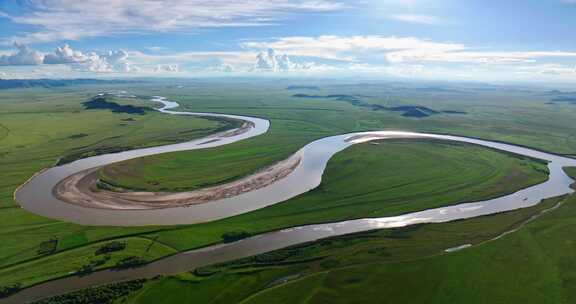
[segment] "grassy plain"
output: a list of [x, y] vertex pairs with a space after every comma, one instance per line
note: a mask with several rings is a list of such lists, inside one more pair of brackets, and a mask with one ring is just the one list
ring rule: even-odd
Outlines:
[[[177, 251], [217, 242], [223, 232], [240, 229], [256, 232], [305, 223], [357, 217], [385, 215], [500, 194], [534, 183], [542, 178], [542, 165], [471, 146], [448, 146], [436, 143], [387, 143], [376, 146], [359, 146], [338, 156], [330, 164], [336, 172], [370, 181], [366, 187], [328, 172], [323, 186], [316, 191], [270, 208], [210, 224], [178, 227], [143, 227], [139, 228], [87, 227], [45, 219], [31, 214], [17, 207], [11, 198], [13, 190], [35, 172], [56, 162], [59, 157], [80, 151], [89, 152], [101, 147], [136, 147], [182, 140], [204, 134], [221, 126], [212, 121], [175, 117], [152, 113], [141, 116], [133, 116], [100, 110], [83, 111], [80, 103], [101, 90], [124, 89], [140, 95], [162, 95], [179, 101], [188, 110], [233, 113], [266, 117], [272, 120], [272, 128], [269, 134], [207, 152], [199, 151], [160, 156], [160, 160], [147, 160], [142, 169], [148, 179], [159, 180], [165, 188], [197, 187], [206, 182], [215, 183], [244, 174], [289, 155], [304, 144], [319, 137], [355, 131], [381, 129], [398, 129], [450, 133], [509, 141], [558, 153], [576, 154], [576, 125], [572, 124], [576, 108], [569, 105], [549, 105], [543, 91], [523, 91], [494, 88], [489, 92], [467, 87], [458, 92], [441, 92], [417, 89], [412, 85], [396, 83], [364, 84], [321, 82], [321, 93], [363, 94], [369, 103], [394, 104], [420, 104], [439, 110], [465, 110], [468, 115], [438, 115], [423, 119], [405, 118], [396, 113], [366, 110], [340, 101], [295, 99], [290, 96], [295, 92], [285, 90], [287, 83], [241, 81], [233, 83], [216, 80], [212, 82], [194, 81], [182, 82], [184, 89], [161, 83], [99, 87], [87, 86], [70, 89], [44, 89], [10, 90], [0, 92], [0, 165], [2, 172], [0, 183], [0, 241], [3, 245], [0, 254], [0, 285], [11, 282], [9, 269], [28, 269], [21, 279], [28, 283], [32, 277], [47, 278], [61, 275], [68, 269], [44, 271], [41, 265], [63, 265], [67, 251], [78, 253], [79, 259], [88, 259], [95, 242], [128, 237], [153, 239]], [[183, 184], [165, 175], [160, 168], [183, 168], [195, 165], [196, 156], [203, 153], [205, 157], [196, 175], [179, 170], [171, 171], [180, 180], [185, 178], [189, 183]], [[51, 238], [60, 240], [53, 256], [36, 255], [39, 244]], [[343, 198], [343, 184], [352, 185], [356, 194]], [[450, 164], [431, 161], [435, 156], [447, 160], [451, 155], [455, 160]], [[381, 187], [386, 183], [396, 183], [402, 191]], [[463, 179], [450, 178], [450, 173], [466, 172]], [[167, 249], [156, 252], [151, 259], [174, 251]], [[385, 157], [389, 153], [403, 162], [395, 163]], [[485, 187], [467, 188], [472, 183], [480, 183]], [[390, 176], [379, 171], [391, 167]], [[478, 169], [474, 172], [461, 169], [468, 166]], [[404, 191], [422, 190], [410, 196]], [[432, 191], [436, 186], [448, 191]], [[368, 168], [363, 163], [364, 159], [372, 165]], [[133, 123], [122, 119], [134, 118]], [[205, 180], [209, 171], [212, 179]]]
[[[174, 117], [168, 125], [164, 121], [165, 115], [153, 112], [143, 115], [118, 114], [103, 110], [83, 110], [81, 103], [97, 93], [101, 88], [89, 88], [82, 90], [53, 90], [37, 89], [3, 91], [0, 106], [0, 120], [4, 134], [0, 139], [0, 166], [2, 170], [0, 181], [0, 238], [2, 242], [0, 265], [3, 271], [12, 265], [33, 260], [41, 261], [49, 258], [36, 254], [39, 244], [52, 238], [58, 238], [58, 252], [89, 244], [94, 241], [118, 236], [131, 234], [152, 229], [94, 228], [75, 225], [42, 218], [31, 214], [17, 207], [12, 197], [13, 191], [34, 173], [43, 168], [54, 165], [61, 156], [85, 152], [89, 155], [93, 150], [124, 147], [129, 148], [157, 145], [180, 141], [205, 135], [222, 126], [219, 122], [197, 118]], [[55, 265], [62, 264], [62, 259], [52, 258]], [[46, 267], [46, 272], [62, 274], [66, 271], [54, 272]], [[4, 276], [11, 276], [9, 270]], [[41, 262], [37, 267], [44, 267]]]
[[180, 249], [209, 244], [227, 231], [243, 231], [253, 234], [280, 228], [312, 223], [336, 221], [354, 218], [390, 216], [423, 209], [492, 197], [533, 184], [541, 182], [546, 179], [545, 168], [543, 164], [529, 160], [517, 158], [475, 146], [423, 141], [384, 141], [380, 145], [364, 144], [355, 146], [336, 155], [328, 164], [322, 184], [314, 190], [306, 194], [276, 205], [249, 213], [218, 221], [174, 229], [160, 232], [158, 240]]
[[44, 258], [35, 260], [28, 263], [18, 264], [9, 267], [5, 267], [0, 270], [0, 277], [4, 278], [3, 282], [8, 283], [19, 283], [24, 286], [28, 286], [58, 277], [62, 277], [75, 273], [84, 266], [88, 265], [92, 262], [103, 261], [93, 268], [94, 270], [115, 267], [118, 262], [125, 258], [136, 256], [148, 262], [152, 261], [164, 256], [178, 252], [174, 249], [150, 239], [138, 237], [130, 237], [128, 238], [119, 238], [115, 240], [121, 242], [126, 242], [126, 248], [120, 251], [110, 253], [106, 260], [104, 255], [96, 255], [95, 251], [109, 241], [97, 242], [84, 246], [48, 255]]
[[[465, 201], [471, 201], [503, 194], [509, 191], [546, 180], [546, 168], [544, 164], [527, 159], [518, 158], [475, 146], [428, 141], [391, 141], [377, 145], [361, 144], [339, 154], [329, 163], [322, 186], [315, 191], [269, 208], [219, 221], [197, 225], [165, 228], [152, 233], [139, 235], [174, 250], [160, 252], [164, 255], [220, 241], [223, 234], [232, 231], [244, 231], [252, 234], [280, 228], [315, 222], [325, 222], [353, 218], [392, 215], [420, 209]], [[86, 228], [87, 229], [63, 237], [59, 246], [61, 253], [35, 259], [0, 270], [0, 277], [4, 282], [34, 283], [44, 278], [65, 275], [90, 259], [95, 245], [76, 248], [79, 244], [98, 239], [100, 233], [116, 236], [122, 228], [110, 228], [106, 229]], [[127, 231], [144, 232], [150, 228], [123, 229]], [[97, 268], [110, 267], [114, 260]], [[67, 267], [60, 267], [63, 260], [67, 261]], [[350, 176], [354, 176], [358, 182], [350, 182]], [[152, 254], [149, 258], [157, 258], [161, 254]], [[70, 256], [76, 257], [73, 261], [69, 261]]]
[[[548, 200], [537, 206], [505, 213], [448, 223], [419, 225], [411, 227], [367, 232], [338, 237], [300, 245], [236, 261], [200, 268], [195, 271], [148, 281], [143, 289], [129, 297], [127, 303], [155, 303], [163, 299], [198, 300], [204, 303], [371, 303], [382, 297], [408, 303], [457, 303], [470, 301], [474, 303], [517, 303], [530, 298], [514, 290], [503, 299], [500, 293], [517, 286], [516, 279], [524, 274], [532, 278], [538, 277], [532, 268], [519, 273], [517, 267], [523, 263], [546, 264], [545, 260], [534, 255], [542, 249], [527, 241], [522, 248], [501, 248], [508, 242], [514, 242], [515, 234], [492, 240], [511, 230], [520, 228], [529, 218], [557, 205], [562, 198]], [[463, 245], [470, 244], [475, 246], [457, 252], [447, 253], [446, 249]], [[491, 247], [491, 254], [478, 259], [477, 251], [485, 250]], [[524, 258], [512, 264], [508, 263], [515, 253]], [[530, 223], [519, 232], [532, 231], [535, 223]], [[541, 295], [527, 303], [539, 303]], [[547, 289], [539, 289], [533, 293], [551, 291]], [[546, 235], [557, 237], [552, 231]], [[428, 264], [441, 263], [433, 267]]]
[[[128, 188], [155, 190], [172, 190], [194, 189], [201, 186], [221, 183], [249, 173], [286, 157], [304, 144], [320, 137], [356, 131], [377, 130], [409, 130], [455, 134], [510, 142], [562, 154], [576, 154], [576, 126], [570, 122], [576, 114], [576, 108], [572, 105], [548, 104], [552, 96], [548, 90], [475, 85], [435, 90], [434, 86], [422, 87], [398, 83], [375, 84], [327, 83], [312, 91], [315, 95], [344, 94], [360, 99], [366, 103], [385, 106], [419, 105], [440, 111], [460, 111], [468, 114], [442, 114], [420, 119], [403, 117], [395, 112], [371, 110], [342, 101], [329, 99], [293, 98], [294, 93], [311, 92], [307, 90], [285, 90], [286, 83], [265, 83], [266, 90], [248, 83], [244, 86], [224, 82], [196, 84], [182, 90], [181, 94], [171, 92], [165, 95], [181, 102], [183, 109], [242, 114], [269, 118], [272, 123], [271, 133], [247, 141], [209, 151], [195, 151], [171, 153], [132, 161], [107, 168], [101, 174], [108, 182]], [[217, 85], [222, 88], [217, 93], [210, 87]], [[194, 94], [185, 94], [193, 88]]]

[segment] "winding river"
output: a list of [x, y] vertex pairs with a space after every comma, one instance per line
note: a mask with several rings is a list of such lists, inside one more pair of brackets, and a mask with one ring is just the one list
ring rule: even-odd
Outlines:
[[570, 186], [574, 181], [566, 175], [562, 168], [576, 165], [575, 159], [504, 143], [457, 136], [399, 131], [380, 131], [360, 132], [328, 137], [311, 142], [296, 152], [302, 159], [289, 175], [263, 188], [207, 203], [183, 207], [143, 210], [113, 210], [90, 208], [64, 202], [55, 197], [53, 189], [62, 179], [85, 170], [91, 170], [112, 163], [139, 157], [169, 152], [210, 148], [228, 144], [263, 134], [269, 129], [270, 123], [265, 119], [225, 114], [182, 112], [170, 110], [180, 105], [161, 97], [153, 97], [154, 101], [164, 104], [158, 111], [169, 114], [233, 118], [250, 122], [250, 130], [233, 135], [222, 133], [184, 143], [135, 150], [86, 158], [64, 165], [47, 169], [34, 176], [14, 193], [16, 200], [26, 210], [46, 217], [88, 225], [132, 226], [190, 224], [212, 221], [252, 211], [284, 201], [315, 188], [319, 185], [327, 163], [333, 155], [357, 143], [394, 138], [425, 138], [468, 143], [548, 161], [549, 179], [545, 182], [505, 196], [483, 201], [465, 203], [404, 214], [399, 216], [359, 219], [333, 223], [309, 225], [266, 233], [232, 243], [215, 245], [174, 255], [138, 268], [118, 271], [106, 270], [79, 277], [74, 276], [52, 281], [28, 288], [0, 302], [4, 303], [18, 303], [109, 282], [140, 278], [148, 278], [163, 274], [175, 274], [206, 265], [237, 259], [323, 238], [376, 229], [400, 227], [422, 223], [438, 223], [481, 216], [533, 206], [544, 199], [572, 193]]

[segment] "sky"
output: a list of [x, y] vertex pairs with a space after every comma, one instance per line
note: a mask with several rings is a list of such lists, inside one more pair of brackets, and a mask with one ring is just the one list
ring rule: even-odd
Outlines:
[[147, 77], [259, 76], [266, 77], [355, 77], [443, 80], [576, 82], [576, 0], [288, 0], [0, 0], [0, 78]]

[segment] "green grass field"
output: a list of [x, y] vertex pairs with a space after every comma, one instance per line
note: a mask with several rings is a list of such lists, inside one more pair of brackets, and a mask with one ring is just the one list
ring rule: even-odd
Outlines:
[[[337, 100], [290, 97], [297, 92], [284, 90], [286, 83], [266, 83], [267, 90], [248, 84], [225, 83], [204, 83], [195, 88], [195, 94], [165, 92], [167, 96], [181, 102], [183, 109], [197, 111], [210, 111], [266, 117], [272, 121], [272, 129], [268, 134], [242, 142], [209, 151], [193, 151], [172, 153], [135, 160], [101, 170], [101, 175], [106, 182], [126, 188], [169, 191], [195, 189], [204, 186], [222, 183], [250, 173], [286, 157], [308, 142], [321, 137], [355, 131], [378, 130], [410, 130], [453, 134], [505, 141], [562, 154], [574, 154], [576, 150], [576, 127], [571, 122], [576, 113], [576, 106], [547, 104], [550, 98], [541, 91], [516, 92], [512, 90], [504, 90], [480, 93], [471, 89], [458, 92], [432, 93], [412, 90], [409, 85], [359, 85], [346, 83], [339, 85], [327, 83], [315, 95], [344, 94], [358, 96], [367, 103], [389, 106], [411, 104], [426, 106], [438, 110], [467, 111], [466, 115], [439, 115], [421, 119], [406, 118], [386, 111], [372, 111]], [[224, 88], [215, 93], [211, 86], [217, 86]]]
[[[161, 251], [164, 255], [221, 241], [221, 236], [227, 232], [241, 230], [251, 234], [308, 223], [334, 221], [353, 218], [393, 215], [415, 210], [496, 196], [545, 180], [546, 167], [542, 163], [514, 157], [487, 149], [473, 146], [430, 141], [391, 141], [377, 145], [361, 144], [339, 154], [329, 163], [322, 186], [311, 193], [265, 209], [212, 223], [162, 229], [151, 234], [140, 235], [166, 247], [173, 248], [173, 251]], [[29, 252], [31, 261], [0, 269], [0, 278], [5, 282], [26, 284], [35, 283], [45, 278], [65, 275], [90, 258], [94, 245], [74, 248], [91, 239], [98, 239], [98, 233], [104, 233], [102, 228], [87, 228], [75, 233], [68, 234], [62, 238], [59, 247], [61, 252], [45, 257], [34, 256], [36, 252]], [[106, 232], [114, 237], [119, 230], [144, 231], [151, 229], [108, 228]], [[367, 182], [349, 184], [350, 175]], [[69, 254], [74, 255], [77, 262], [68, 261]], [[68, 266], [64, 268], [59, 265], [64, 258]], [[44, 237], [48, 239], [50, 229], [45, 229]], [[12, 250], [18, 249], [20, 243], [8, 248]], [[108, 263], [98, 267], [102, 268], [112, 265]], [[21, 275], [10, 275], [17, 270]], [[504, 183], [509, 185], [505, 188], [500, 187]], [[23, 258], [19, 255], [13, 258]]]
[[[536, 278], [538, 273], [531, 273], [529, 269], [519, 272], [516, 268], [524, 262], [545, 263], [543, 259], [536, 259], [532, 254], [536, 249], [527, 244], [522, 248], [506, 248], [507, 252], [498, 250], [502, 244], [514, 239], [516, 234], [490, 241], [504, 233], [522, 226], [528, 218], [556, 205], [560, 199], [549, 200], [537, 206], [496, 215], [442, 224], [431, 224], [395, 229], [374, 231], [333, 238], [296, 246], [245, 259], [201, 268], [195, 271], [148, 281], [143, 289], [128, 298], [128, 303], [154, 303], [163, 299], [199, 300], [204, 303], [369, 303], [385, 294], [387, 298], [399, 299], [405, 303], [438, 303], [470, 301], [474, 303], [504, 303], [516, 303], [530, 298], [513, 293], [502, 299], [498, 293], [519, 283], [514, 280], [523, 274]], [[464, 244], [476, 245], [454, 253], [445, 253], [445, 249]], [[478, 251], [485, 250], [492, 247], [492, 254], [478, 260]], [[507, 263], [515, 253], [527, 257], [512, 264]], [[520, 229], [520, 234], [533, 230], [534, 222]], [[527, 303], [539, 303], [541, 296]], [[442, 261], [440, 265], [428, 266], [437, 261]], [[575, 209], [567, 205], [573, 198], [562, 209], [570, 207], [572, 214]], [[547, 235], [556, 237], [553, 231]], [[532, 252], [517, 252], [525, 249]], [[485, 271], [481, 267], [492, 268]], [[423, 283], [425, 289], [419, 289]]]
[[[469, 252], [500, 241], [493, 239], [511, 230], [521, 228], [529, 218], [557, 205], [566, 197], [547, 200], [538, 206], [490, 216], [441, 224], [430, 224], [394, 229], [373, 231], [337, 237], [291, 247], [235, 261], [204, 267], [177, 275], [167, 276], [148, 280], [140, 290], [128, 296], [118, 299], [116, 303], [128, 303], [141, 304], [145, 303], [198, 301], [202, 303], [324, 303], [328, 302], [365, 303], [382, 294], [381, 289], [392, 293], [395, 289], [408, 295], [402, 299], [409, 303], [420, 300], [420, 294], [401, 288], [406, 284], [416, 285], [425, 278], [416, 274], [407, 282], [408, 277], [384, 277], [380, 277], [386, 269], [408, 267], [415, 263], [458, 255], [461, 252], [445, 253], [445, 249], [465, 244], [472, 244], [476, 246], [460, 251]], [[491, 290], [484, 290], [488, 295]]]
[[[97, 249], [108, 242], [104, 241], [73, 249], [49, 255], [41, 259], [37, 259], [32, 262], [14, 265], [10, 267], [4, 267], [0, 272], [0, 277], [4, 277], [3, 282], [9, 283], [19, 283], [25, 286], [31, 285], [58, 277], [66, 276], [79, 270], [83, 266], [89, 264], [90, 262], [104, 259], [104, 255], [95, 255]], [[164, 256], [176, 253], [177, 251], [165, 245], [146, 238], [134, 237], [120, 238], [116, 241], [122, 241], [127, 243], [126, 249], [116, 252], [111, 253], [104, 263], [100, 264], [93, 268], [94, 270], [114, 267], [118, 261], [131, 256], [138, 256], [148, 262], [152, 261]]]
[[[294, 92], [284, 90], [286, 83], [233, 83], [216, 80], [208, 83], [199, 81], [179, 90], [163, 83], [99, 86], [83, 86], [78, 88], [10, 90], [0, 92], [0, 217], [0, 285], [19, 280], [26, 284], [60, 276], [93, 257], [93, 249], [103, 242], [119, 238], [135, 242], [135, 255], [139, 249], [137, 242], [161, 244], [145, 257], [150, 260], [178, 251], [220, 242], [222, 233], [239, 229], [254, 233], [301, 224], [370, 216], [388, 215], [499, 195], [540, 181], [545, 177], [543, 164], [476, 147], [443, 143], [394, 141], [375, 145], [359, 145], [338, 155], [331, 161], [322, 186], [314, 191], [273, 207], [209, 224], [173, 227], [148, 227], [134, 228], [81, 226], [38, 217], [17, 207], [12, 197], [13, 190], [38, 170], [56, 163], [60, 157], [71, 155], [89, 155], [95, 151], [132, 148], [181, 141], [201, 136], [223, 127], [220, 122], [150, 113], [143, 115], [116, 114], [105, 110], [83, 110], [80, 104], [102, 90], [123, 89], [142, 95], [162, 95], [180, 101], [187, 110], [221, 112], [268, 117], [273, 124], [269, 134], [213, 150], [175, 153], [137, 161], [139, 180], [119, 175], [121, 184], [136, 187], [153, 180], [166, 189], [191, 189], [232, 179], [284, 158], [313, 139], [346, 132], [381, 129], [397, 129], [449, 133], [503, 140], [564, 154], [576, 154], [576, 125], [572, 124], [576, 108], [568, 105], [548, 105], [541, 92], [504, 91], [458, 94], [416, 92], [411, 86], [395, 84], [369, 85], [322, 83], [320, 94], [364, 94], [369, 103], [419, 104], [442, 110], [466, 110], [468, 115], [440, 115], [422, 119], [405, 118], [396, 113], [372, 111], [334, 100], [298, 99], [290, 97]], [[53, 255], [43, 256], [36, 254], [40, 244], [53, 238], [59, 239]], [[75, 261], [70, 268], [62, 266], [73, 252]], [[23, 274], [11, 276], [16, 269]], [[216, 290], [220, 283], [214, 282]]]
[[[310, 223], [329, 222], [355, 218], [388, 216], [467, 201], [473, 201], [495, 196], [545, 180], [545, 166], [540, 163], [517, 158], [475, 146], [433, 142], [411, 141], [392, 141], [378, 145], [366, 144], [357, 145], [337, 155], [328, 163], [323, 182], [320, 187], [306, 194], [276, 205], [249, 213], [218, 221], [159, 232], [159, 240], [176, 248], [185, 249], [208, 244], [213, 242], [226, 232], [239, 230], [251, 233], [256, 233]], [[351, 176], [358, 182], [351, 182]]]

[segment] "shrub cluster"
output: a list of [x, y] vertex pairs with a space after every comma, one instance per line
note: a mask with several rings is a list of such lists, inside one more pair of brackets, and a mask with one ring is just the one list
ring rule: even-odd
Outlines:
[[56, 251], [58, 243], [58, 239], [54, 237], [46, 241], [44, 241], [40, 244], [38, 249], [37, 252], [39, 255], [46, 255], [54, 253]]
[[85, 289], [67, 294], [53, 297], [34, 302], [34, 304], [91, 304], [95, 303], [102, 304], [112, 304], [116, 300], [142, 288], [146, 280], [141, 279], [125, 282], [115, 283], [103, 286]]
[[93, 272], [96, 267], [103, 265], [112, 258], [111, 257], [108, 253], [101, 258], [100, 259], [90, 260], [88, 264], [83, 265], [76, 273], [78, 275], [85, 275], [90, 273]]
[[96, 250], [95, 255], [99, 255], [112, 252], [124, 250], [126, 247], [126, 242], [114, 241], [113, 240], [112, 242], [105, 244]]
[[119, 269], [134, 268], [140, 266], [141, 266], [147, 262], [143, 259], [143, 258], [135, 256], [129, 256], [117, 262], [115, 266], [115, 268]]
[[241, 230], [237, 230], [239, 231], [233, 231], [227, 232], [223, 234], [222, 235], [223, 242], [228, 243], [237, 241], [251, 236], [252, 235], [248, 232]]
[[21, 284], [17, 283], [15, 284], [8, 285], [2, 286], [0, 286], [0, 298], [6, 297], [14, 293], [18, 292], [21, 288]]

